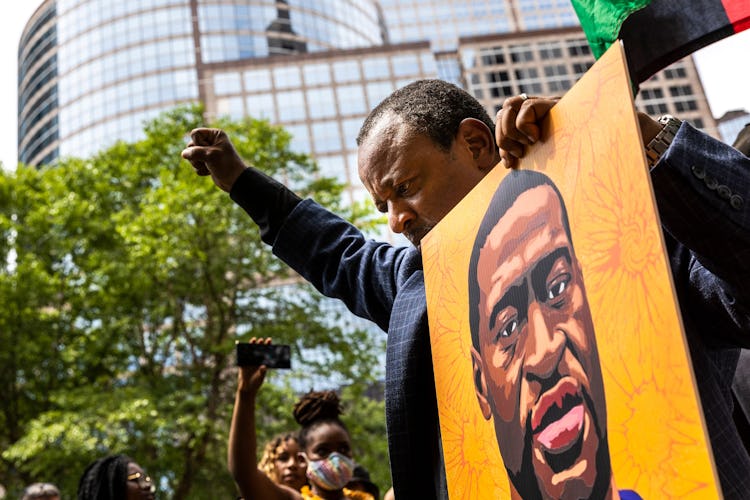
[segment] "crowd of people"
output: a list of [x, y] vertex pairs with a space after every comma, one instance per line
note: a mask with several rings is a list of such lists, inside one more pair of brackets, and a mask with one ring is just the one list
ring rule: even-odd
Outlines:
[[[260, 459], [256, 459], [256, 446], [255, 399], [267, 372], [266, 366], [241, 366], [238, 371], [238, 383], [228, 445], [228, 469], [235, 481], [240, 495], [237, 499], [366, 500], [381, 500], [380, 489], [371, 479], [369, 472], [353, 459], [350, 433], [341, 419], [342, 409], [339, 397], [335, 391], [312, 391], [303, 395], [294, 407], [292, 413], [300, 428], [276, 435], [265, 444]], [[113, 454], [98, 459], [88, 465], [79, 480], [77, 495], [78, 500], [154, 500], [156, 488], [152, 479], [135, 460], [125, 454]], [[21, 500], [61, 500], [62, 496], [56, 485], [49, 483], [34, 483], [25, 489]], [[262, 343], [270, 343], [270, 339], [265, 339]]]
[[[308, 500], [381, 500], [380, 489], [371, 479], [369, 472], [361, 465], [353, 462], [351, 440], [345, 424], [339, 419], [342, 410], [338, 395], [333, 391], [310, 392], [302, 396], [292, 412], [301, 428], [277, 435], [265, 444], [260, 460], [255, 461], [256, 451], [255, 445], [254, 400], [266, 371], [265, 367], [242, 367], [239, 371], [239, 381], [234, 415], [231, 422], [228, 459], [228, 466], [240, 493], [239, 499], [262, 499], [267, 500], [288, 498]], [[125, 454], [111, 454], [98, 459], [88, 465], [79, 480], [77, 500], [154, 500], [156, 488], [152, 479], [135, 460]], [[58, 487], [51, 483], [33, 483], [24, 490], [21, 500], [62, 500], [62, 495]]]
[[[312, 391], [303, 395], [293, 409], [293, 416], [300, 427], [297, 431], [279, 435], [266, 444], [262, 457], [257, 461], [256, 398], [267, 372], [266, 366], [240, 366], [238, 373], [238, 382], [228, 444], [228, 467], [238, 487], [241, 497], [245, 499], [336, 500], [380, 500], [379, 489], [370, 479], [368, 472], [354, 461], [351, 439], [348, 429], [341, 419], [342, 407], [336, 391]], [[270, 339], [259, 341], [250, 341], [268, 343]]]

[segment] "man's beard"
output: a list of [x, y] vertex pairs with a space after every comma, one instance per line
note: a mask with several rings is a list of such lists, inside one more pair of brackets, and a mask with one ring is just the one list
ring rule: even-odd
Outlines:
[[[599, 426], [594, 404], [588, 393], [584, 392], [583, 397], [592, 413], [591, 417], [599, 443], [595, 457], [596, 475], [590, 494], [585, 498], [593, 500], [600, 500], [605, 499], [611, 483], [612, 473], [607, 436]], [[510, 480], [517, 491], [524, 500], [543, 500], [544, 498], [535, 473], [532, 460], [532, 439], [531, 418], [527, 419], [523, 455], [519, 471], [516, 475], [511, 471], [506, 469]], [[573, 450], [582, 448], [582, 438], [574, 445]]]
[[422, 223], [418, 226], [410, 228], [403, 232], [404, 237], [413, 244], [412, 245], [418, 249], [420, 249], [421, 241], [423, 237], [427, 234], [435, 227], [436, 223], [429, 221]]

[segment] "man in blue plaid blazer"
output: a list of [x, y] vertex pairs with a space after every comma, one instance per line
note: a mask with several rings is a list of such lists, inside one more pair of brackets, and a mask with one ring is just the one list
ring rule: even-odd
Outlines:
[[[182, 156], [189, 160], [199, 175], [207, 175], [252, 217], [272, 251], [327, 296], [339, 298], [357, 315], [372, 320], [388, 333], [386, 360], [386, 415], [392, 478], [396, 499], [447, 498], [440, 440], [419, 241], [502, 157], [507, 167], [512, 167], [528, 146], [540, 138], [538, 124], [556, 100], [518, 96], [506, 100], [495, 125], [475, 98], [454, 86], [438, 80], [422, 80], [399, 89], [377, 106], [365, 121], [359, 135], [359, 174], [379, 210], [387, 214], [391, 230], [404, 235], [414, 247], [398, 247], [367, 239], [359, 230], [310, 200], [302, 200], [275, 180], [244, 164], [222, 130], [197, 128]], [[660, 124], [642, 115], [641, 129], [645, 144], [654, 145], [656, 165], [651, 173], [711, 442], [725, 498], [743, 498], [750, 489], [750, 460], [732, 423], [730, 386], [740, 346], [750, 346], [750, 286], [750, 218], [745, 198], [750, 184], [750, 159], [686, 125]]]

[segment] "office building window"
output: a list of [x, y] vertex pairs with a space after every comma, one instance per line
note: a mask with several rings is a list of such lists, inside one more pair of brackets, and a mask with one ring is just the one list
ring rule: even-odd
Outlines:
[[272, 88], [270, 71], [267, 69], [258, 69], [254, 70], [249, 70], [244, 72], [243, 78], [246, 91], [257, 91], [268, 90]]
[[520, 45], [511, 45], [509, 49], [511, 56], [511, 61], [515, 63], [533, 61], [534, 59], [534, 55], [531, 49], [531, 46], [527, 44]]
[[321, 88], [317, 89], [307, 89], [307, 100], [310, 117], [311, 119], [315, 119], [335, 116], [337, 112], [333, 90], [330, 88]]
[[540, 44], [539, 54], [542, 60], [556, 59], [560, 59], [562, 56], [562, 50], [557, 43], [544, 43]]
[[217, 96], [220, 96], [241, 93], [242, 89], [240, 74], [238, 73], [218, 73], [214, 75], [214, 91]]
[[279, 92], [277, 95], [277, 104], [279, 119], [280, 121], [285, 122], [304, 120], [306, 117], [306, 112], [304, 99], [302, 91], [298, 90], [290, 91]]
[[336, 89], [340, 114], [345, 115], [366, 113], [367, 109], [363, 90], [360, 84], [340, 86]]
[[246, 108], [249, 116], [260, 119], [267, 119], [271, 121], [276, 121], [275, 110], [276, 109], [272, 94], [262, 94], [258, 95], [251, 95], [246, 98]]
[[282, 67], [277, 67], [273, 69], [273, 75], [276, 88], [297, 88], [301, 86], [301, 75], [298, 67], [294, 66], [286, 66]]
[[496, 98], [507, 97], [513, 95], [513, 89], [511, 84], [509, 75], [507, 71], [496, 71], [488, 74], [490, 96]]
[[328, 64], [311, 64], [303, 66], [303, 71], [305, 83], [308, 86], [312, 86], [324, 84], [329, 84], [331, 80], [330, 67]]

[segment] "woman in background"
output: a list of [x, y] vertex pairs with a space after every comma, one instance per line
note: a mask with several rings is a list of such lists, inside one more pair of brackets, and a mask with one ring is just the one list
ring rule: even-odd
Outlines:
[[306, 473], [307, 463], [301, 451], [296, 433], [288, 432], [277, 435], [267, 443], [257, 467], [276, 483], [286, 485], [298, 492], [307, 484]]

